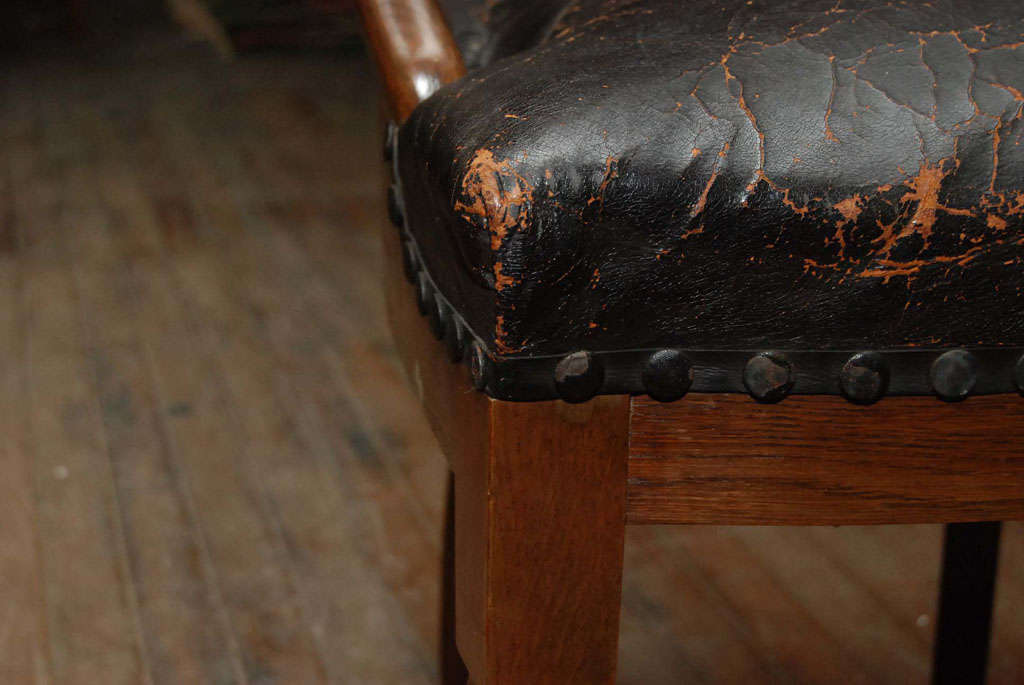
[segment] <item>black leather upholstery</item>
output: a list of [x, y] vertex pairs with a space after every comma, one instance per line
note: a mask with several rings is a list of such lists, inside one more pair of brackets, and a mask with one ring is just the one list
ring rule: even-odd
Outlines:
[[518, 1], [499, 3], [493, 11], [501, 20], [475, 23], [474, 72], [421, 104], [399, 133], [399, 165], [408, 225], [440, 290], [496, 355], [507, 357], [668, 346], [711, 349], [879, 349], [1024, 344], [1024, 5], [1015, 1], [854, 2], [845, 0], [643, 0]]
[[547, 36], [557, 20], [567, 9], [568, 3], [557, 0], [446, 0], [440, 4], [468, 68], [474, 69], [498, 59], [511, 55], [536, 45]]

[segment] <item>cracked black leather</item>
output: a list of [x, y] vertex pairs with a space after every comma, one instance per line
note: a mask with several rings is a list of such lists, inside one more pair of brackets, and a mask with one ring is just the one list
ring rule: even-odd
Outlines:
[[1024, 6], [1017, 2], [669, 1], [518, 1], [503, 22], [485, 22], [475, 70], [421, 104], [400, 131], [399, 159], [408, 222], [437, 285], [477, 334], [502, 356], [676, 346], [694, 349], [833, 349], [1019, 345], [1024, 343], [1024, 118]]

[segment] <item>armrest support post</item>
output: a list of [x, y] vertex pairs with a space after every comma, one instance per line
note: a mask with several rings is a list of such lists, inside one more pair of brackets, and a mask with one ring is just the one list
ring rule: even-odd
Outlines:
[[379, 68], [394, 118], [399, 124], [409, 115], [419, 102], [428, 97], [441, 86], [459, 78], [466, 72], [462, 57], [440, 9], [434, 0], [357, 0], [369, 47]]

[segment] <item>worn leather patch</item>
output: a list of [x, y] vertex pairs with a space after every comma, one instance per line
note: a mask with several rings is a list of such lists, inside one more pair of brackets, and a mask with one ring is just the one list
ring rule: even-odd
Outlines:
[[417, 109], [400, 132], [400, 168], [410, 227], [440, 288], [477, 334], [503, 356], [654, 347], [828, 349], [1024, 344], [1024, 147], [1024, 6], [1017, 2], [673, 1], [518, 2], [517, 17], [534, 7], [544, 20], [501, 24], [519, 35], [505, 36], [491, 24], [492, 55], [466, 78], [439, 91]]

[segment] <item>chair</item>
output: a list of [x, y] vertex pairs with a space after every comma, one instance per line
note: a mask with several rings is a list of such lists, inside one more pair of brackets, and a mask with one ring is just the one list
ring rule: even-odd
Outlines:
[[361, 13], [386, 86], [392, 119], [385, 148], [390, 163], [389, 212], [397, 232], [386, 238], [388, 308], [400, 354], [453, 472], [447, 542], [445, 682], [461, 682], [463, 661], [473, 683], [604, 683], [614, 681], [625, 526], [655, 523], [802, 525], [947, 523], [934, 682], [964, 683], [984, 681], [1000, 522], [1024, 514], [1024, 298], [1024, 117], [1024, 9], [1016, 3], [949, 0], [934, 3], [851, 1], [506, 0], [434, 4], [426, 0], [362, 0]]

